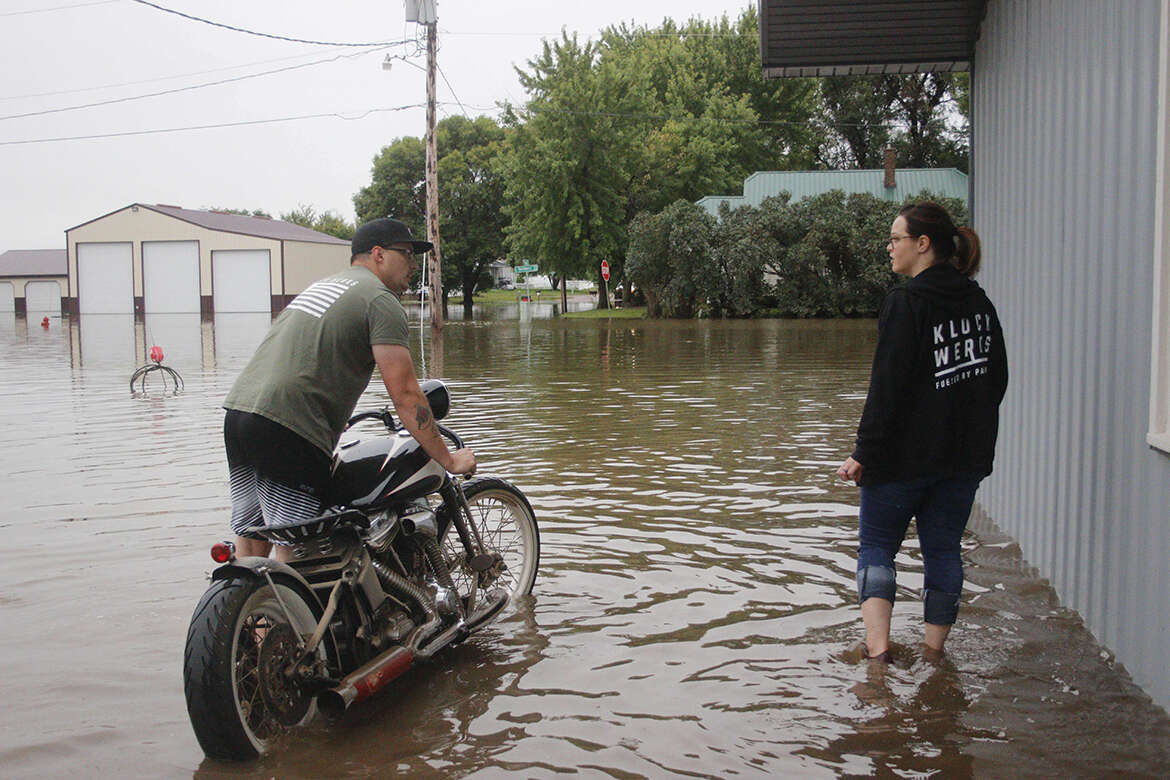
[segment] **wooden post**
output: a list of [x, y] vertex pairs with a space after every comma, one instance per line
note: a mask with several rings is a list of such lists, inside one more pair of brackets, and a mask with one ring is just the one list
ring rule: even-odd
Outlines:
[[436, 119], [436, 80], [437, 20], [427, 24], [427, 67], [426, 88], [427, 96], [426, 119], [426, 219], [427, 239], [434, 244], [429, 256], [429, 266], [431, 301], [431, 322], [434, 329], [442, 330], [444, 322], [444, 317], [438, 208], [437, 177], [437, 148], [435, 135]]

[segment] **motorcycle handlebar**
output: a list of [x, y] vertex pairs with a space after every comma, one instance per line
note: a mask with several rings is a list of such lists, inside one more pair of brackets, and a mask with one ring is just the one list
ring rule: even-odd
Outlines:
[[456, 449], [463, 449], [465, 446], [461, 438], [453, 431], [440, 424], [436, 423], [436, 427], [442, 435], [451, 440], [456, 447]]
[[[382, 421], [388, 430], [395, 431], [397, 427], [395, 420], [388, 406], [380, 410], [360, 413], [350, 418], [347, 424], [347, 428], [361, 421], [371, 419], [378, 419]], [[446, 437], [455, 445], [456, 449], [463, 449], [465, 445], [462, 439], [452, 430], [436, 422], [436, 427], [442, 436]]]
[[365, 412], [355, 415], [348, 420], [346, 428], [351, 427], [358, 422], [369, 419], [376, 419], [381, 420], [388, 430], [394, 430], [396, 426], [394, 418], [388, 407], [383, 407], [383, 409], [376, 411]]

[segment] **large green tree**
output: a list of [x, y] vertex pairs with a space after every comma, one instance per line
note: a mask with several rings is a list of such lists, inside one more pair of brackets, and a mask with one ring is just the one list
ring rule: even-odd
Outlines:
[[[815, 106], [815, 84], [807, 80], [763, 80], [758, 63], [757, 19], [754, 9], [748, 9], [735, 22], [693, 20], [681, 26], [668, 19], [656, 28], [617, 26], [606, 29], [598, 41], [581, 44], [574, 35], [544, 44], [542, 52], [518, 72], [530, 100], [509, 115], [516, 131], [511, 148], [509, 179], [510, 244], [516, 253], [538, 261], [558, 275], [599, 274], [600, 260], [608, 260], [616, 278], [623, 278], [627, 228], [638, 212], [659, 210], [678, 199], [693, 200], [708, 194], [735, 191], [753, 170], [808, 166], [816, 145], [809, 119]], [[602, 294], [599, 307], [609, 303]]]
[[[438, 122], [435, 135], [438, 154], [438, 191], [444, 299], [444, 307], [451, 287], [457, 286], [462, 290], [465, 311], [470, 314], [474, 293], [485, 277], [486, 268], [494, 260], [503, 256], [505, 219], [501, 209], [504, 190], [502, 171], [497, 161], [504, 139], [504, 130], [488, 117], [469, 118], [453, 116]], [[371, 183], [354, 196], [354, 202], [360, 222], [384, 216], [396, 217], [421, 232], [425, 217], [425, 142], [419, 138], [403, 137], [384, 147], [374, 160]]]
[[822, 141], [817, 151], [818, 163], [829, 168], [881, 168], [886, 145], [895, 148], [899, 166], [916, 168], [954, 167], [967, 171], [968, 149], [969, 76], [962, 73], [920, 73], [870, 76], [849, 76], [827, 77], [820, 80], [819, 109], [815, 123], [822, 133]]
[[544, 271], [559, 277], [563, 303], [566, 278], [583, 275], [619, 253], [624, 243], [627, 156], [631, 153], [632, 140], [629, 116], [642, 113], [644, 86], [636, 74], [599, 63], [600, 44], [593, 42], [579, 43], [575, 35], [563, 34], [561, 39], [543, 43], [542, 53], [528, 62], [528, 70], [518, 69], [520, 81], [531, 97], [525, 108], [506, 114], [513, 128], [506, 165], [507, 185], [508, 241], [514, 255], [538, 263]]

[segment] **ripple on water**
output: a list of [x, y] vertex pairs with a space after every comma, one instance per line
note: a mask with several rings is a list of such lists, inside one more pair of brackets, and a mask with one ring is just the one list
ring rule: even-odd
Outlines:
[[[483, 473], [507, 477], [527, 492], [541, 521], [542, 565], [535, 594], [499, 623], [404, 677], [333, 727], [315, 726], [274, 756], [231, 772], [245, 776], [381, 775], [550, 777], [568, 772], [625, 777], [798, 775], [1000, 776], [1043, 762], [1044, 774], [1165, 774], [1170, 724], [1020, 560], [1018, 547], [992, 533], [965, 541], [969, 587], [947, 661], [928, 664], [917, 651], [922, 563], [913, 537], [898, 559], [900, 594], [893, 621], [898, 661], [886, 670], [860, 664], [850, 649], [861, 636], [854, 588], [857, 491], [836, 481], [832, 472], [849, 450], [867, 381], [873, 322], [530, 322], [450, 323], [439, 356], [431, 343], [425, 364], [449, 380], [454, 402], [448, 422], [477, 452]], [[91, 774], [223, 776], [224, 768], [202, 761], [184, 712], [179, 649], [210, 565], [205, 548], [227, 534], [228, 495], [221, 440], [221, 399], [267, 327], [267, 318], [219, 316], [207, 321], [150, 322], [152, 338], [165, 332], [187, 387], [182, 395], [131, 399], [126, 382], [146, 349], [144, 324], [111, 318], [50, 331], [0, 324], [0, 468], [7, 475], [0, 518], [6, 563], [0, 572], [6, 705], [0, 718], [0, 762], [15, 776], [51, 776], [83, 763]], [[386, 392], [372, 385], [362, 407], [387, 404]]]

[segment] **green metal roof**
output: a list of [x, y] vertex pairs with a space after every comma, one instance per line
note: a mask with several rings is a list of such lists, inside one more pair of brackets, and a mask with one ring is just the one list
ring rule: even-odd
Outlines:
[[914, 169], [900, 168], [895, 170], [895, 188], [884, 188], [884, 169], [822, 171], [763, 171], [754, 173], [744, 181], [743, 195], [719, 195], [707, 196], [695, 202], [717, 217], [720, 204], [726, 202], [732, 209], [744, 205], [759, 206], [763, 200], [787, 190], [794, 201], [840, 189], [848, 194], [867, 193], [879, 198], [898, 202], [926, 191], [942, 196], [957, 198], [966, 202], [968, 195], [968, 176], [954, 168], [932, 169]]

